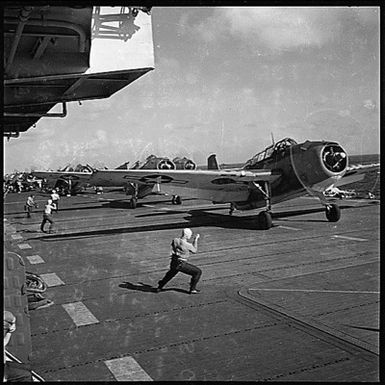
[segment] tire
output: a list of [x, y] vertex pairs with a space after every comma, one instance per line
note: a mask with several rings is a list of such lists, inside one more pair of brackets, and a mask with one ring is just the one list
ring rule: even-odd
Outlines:
[[341, 214], [339, 206], [335, 204], [331, 204], [331, 205], [326, 206], [325, 211], [328, 221], [333, 222], [337, 222], [340, 218]]
[[133, 197], [130, 201], [130, 207], [131, 209], [135, 209], [137, 206], [137, 200], [134, 198]]
[[271, 228], [272, 226], [272, 218], [271, 214], [267, 211], [262, 211], [258, 216], [259, 228], [265, 230], [267, 230]]
[[182, 200], [180, 196], [178, 194], [175, 198], [175, 204], [179, 205], [182, 204]]

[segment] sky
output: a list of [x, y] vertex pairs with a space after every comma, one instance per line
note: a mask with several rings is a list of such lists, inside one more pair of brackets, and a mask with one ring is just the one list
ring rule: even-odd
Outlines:
[[4, 140], [4, 173], [36, 169], [57, 169], [69, 163], [76, 164], [80, 163], [113, 168], [127, 161], [143, 160], [151, 154], [168, 157], [187, 156], [200, 165], [205, 164], [208, 156], [216, 152], [219, 163], [233, 163], [245, 161], [272, 143], [271, 134], [276, 141], [288, 136], [299, 142], [307, 140], [329, 140], [339, 142], [350, 155], [380, 153], [379, 104], [379, 7], [153, 7], [151, 11], [155, 61], [155, 69], [106, 99], [67, 103], [68, 116], [62, 119], [44, 118], [17, 139]]

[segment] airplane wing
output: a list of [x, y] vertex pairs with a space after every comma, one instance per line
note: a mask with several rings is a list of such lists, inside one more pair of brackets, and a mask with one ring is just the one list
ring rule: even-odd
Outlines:
[[128, 182], [140, 184], [151, 185], [158, 183], [162, 184], [162, 191], [174, 195], [180, 195], [220, 202], [242, 201], [247, 199], [250, 193], [250, 183], [255, 182], [272, 182], [282, 175], [277, 172], [269, 170], [259, 170], [255, 172], [246, 171], [196, 170], [191, 171], [189, 170], [97, 170], [93, 173], [90, 183], [96, 185], [111, 185], [115, 186], [127, 184]]
[[336, 187], [356, 182], [361, 180], [364, 179], [366, 173], [377, 170], [379, 170], [380, 166], [380, 163], [373, 163], [375, 164], [361, 165], [356, 165], [348, 167], [347, 171], [341, 179], [337, 181], [334, 185]]
[[91, 177], [92, 173], [82, 172], [54, 171], [34, 171], [30, 173], [37, 178], [51, 180], [56, 180], [60, 179], [62, 180], [83, 181], [88, 181]]

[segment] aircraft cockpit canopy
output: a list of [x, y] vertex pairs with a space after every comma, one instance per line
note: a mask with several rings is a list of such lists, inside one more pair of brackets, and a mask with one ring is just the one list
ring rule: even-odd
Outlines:
[[253, 156], [253, 157], [246, 162], [245, 168], [249, 168], [255, 166], [261, 162], [278, 155], [278, 156], [286, 151], [290, 147], [297, 144], [297, 142], [290, 138], [285, 138], [267, 147], [267, 148]]
[[69, 164], [63, 168], [58, 170], [59, 171], [73, 172], [77, 172], [92, 173], [92, 167], [88, 166], [90, 165], [86, 165], [78, 164], [77, 166], [73, 167]]

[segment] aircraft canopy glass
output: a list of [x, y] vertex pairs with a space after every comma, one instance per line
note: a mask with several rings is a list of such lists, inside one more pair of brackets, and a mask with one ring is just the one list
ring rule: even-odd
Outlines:
[[255, 155], [249, 160], [247, 162], [245, 166], [252, 166], [260, 162], [270, 158], [274, 155], [279, 154], [283, 152], [288, 148], [293, 145], [297, 144], [298, 143], [294, 140], [290, 138], [284, 138], [276, 143], [271, 145], [264, 150], [260, 152]]

